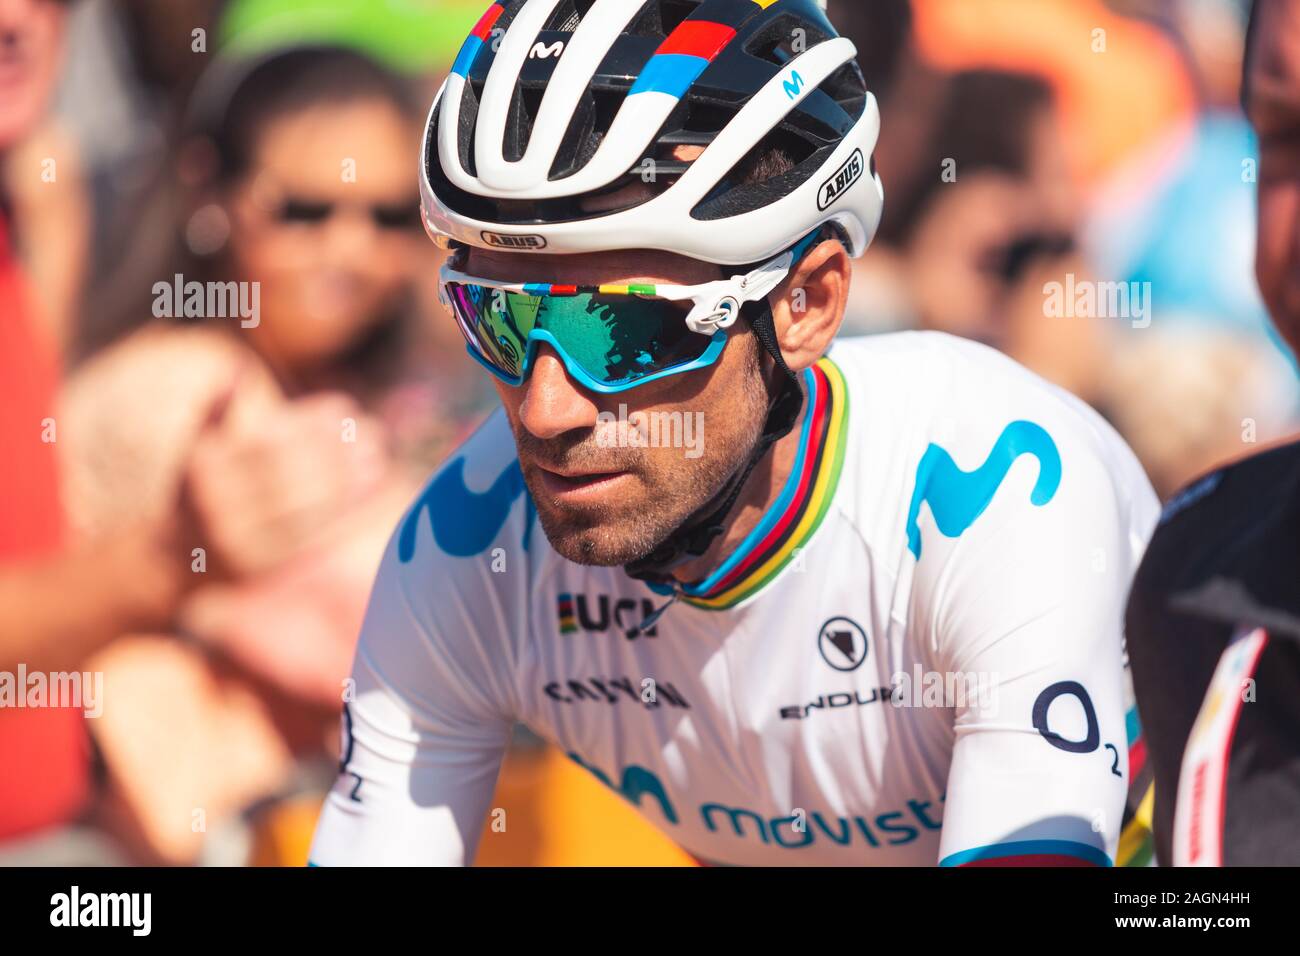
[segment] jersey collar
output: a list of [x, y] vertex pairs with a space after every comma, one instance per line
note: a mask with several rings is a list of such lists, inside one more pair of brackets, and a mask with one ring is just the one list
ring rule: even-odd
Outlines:
[[[776, 501], [768, 508], [756, 527], [721, 565], [704, 580], [681, 588], [683, 601], [708, 610], [728, 610], [756, 596], [792, 562], [821, 525], [838, 484], [845, 453], [849, 405], [846, 384], [838, 367], [826, 357], [802, 373], [809, 411], [802, 426], [794, 467]], [[650, 584], [651, 589], [665, 595], [673, 593], [669, 586]]]

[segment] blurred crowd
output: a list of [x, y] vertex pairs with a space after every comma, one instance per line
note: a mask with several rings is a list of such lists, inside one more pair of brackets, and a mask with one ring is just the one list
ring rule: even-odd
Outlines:
[[[416, 165], [423, 113], [486, 0], [0, 0], [0, 669], [103, 674], [103, 714], [87, 719], [80, 708], [0, 709], [0, 862], [301, 863], [319, 799], [333, 778], [348, 664], [373, 573], [390, 530], [425, 476], [492, 409], [492, 392], [436, 298], [440, 255], [420, 226]], [[1237, 104], [1248, 0], [830, 0], [830, 18], [853, 41], [884, 118], [876, 161], [887, 192], [882, 233], [856, 270], [845, 335], [932, 328], [987, 342], [1083, 398], [1118, 426], [1165, 497], [1207, 468], [1295, 431], [1299, 407], [1295, 359], [1271, 330], [1252, 275], [1256, 145]], [[501, 787], [536, 794], [539, 769], [509, 762]], [[256, 290], [213, 316], [209, 289]], [[512, 862], [539, 862], [536, 846], [520, 848]], [[1122, 315], [1097, 305], [1124, 291]]]

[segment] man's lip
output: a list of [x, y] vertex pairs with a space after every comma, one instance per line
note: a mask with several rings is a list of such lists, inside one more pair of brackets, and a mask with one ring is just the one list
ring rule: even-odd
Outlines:
[[544, 486], [549, 494], [558, 499], [566, 499], [576, 502], [586, 497], [603, 495], [624, 479], [630, 477], [630, 472], [623, 471], [609, 472], [565, 473], [538, 467]]
[[539, 469], [547, 474], [571, 481], [580, 481], [585, 479], [608, 478], [616, 477], [628, 473], [623, 469], [580, 471], [569, 471], [538, 465]]

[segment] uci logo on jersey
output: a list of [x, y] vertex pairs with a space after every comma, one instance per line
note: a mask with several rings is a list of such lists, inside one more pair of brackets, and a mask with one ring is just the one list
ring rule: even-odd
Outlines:
[[547, 240], [539, 235], [509, 235], [486, 231], [482, 231], [481, 235], [484, 241], [491, 246], [516, 250], [529, 251], [544, 249], [547, 245]]
[[566, 635], [584, 631], [591, 633], [604, 633], [610, 631], [611, 627], [621, 632], [626, 639], [633, 640], [642, 635], [648, 638], [657, 637], [657, 628], [653, 625], [641, 630], [642, 625], [654, 615], [654, 601], [643, 597], [639, 603], [633, 598], [624, 598], [614, 602], [609, 595], [598, 595], [594, 613], [585, 594], [560, 593], [557, 598], [557, 613], [560, 633]]
[[858, 148], [845, 162], [836, 173], [823, 183], [819, 190], [818, 203], [818, 211], [824, 211], [837, 201], [841, 196], [861, 179], [865, 171], [866, 165], [862, 152]]

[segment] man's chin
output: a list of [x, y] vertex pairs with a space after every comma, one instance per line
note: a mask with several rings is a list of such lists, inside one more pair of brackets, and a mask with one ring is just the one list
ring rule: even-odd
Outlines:
[[561, 516], [538, 507], [538, 516], [545, 534], [553, 550], [566, 560], [579, 565], [609, 567], [621, 566], [640, 559], [652, 552], [667, 536], [667, 532], [656, 536], [650, 532], [645, 523], [635, 518], [609, 519], [594, 523], [576, 521], [570, 516]]

